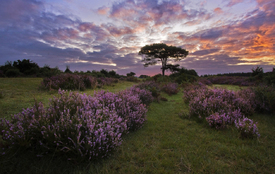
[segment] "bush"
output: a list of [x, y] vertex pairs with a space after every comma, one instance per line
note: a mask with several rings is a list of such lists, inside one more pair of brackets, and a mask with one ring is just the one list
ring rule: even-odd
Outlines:
[[162, 88], [162, 91], [168, 94], [169, 95], [177, 94], [179, 92], [178, 85], [177, 83], [173, 83], [169, 82], [171, 83], [164, 84]]
[[205, 79], [209, 80], [212, 84], [227, 84], [232, 85], [247, 86], [251, 86], [255, 84], [249, 77], [237, 76], [210, 76]]
[[190, 112], [190, 116], [195, 116], [200, 119], [205, 118], [209, 125], [218, 129], [224, 128], [232, 124], [237, 120], [242, 119], [246, 116], [254, 114], [255, 100], [255, 94], [251, 89], [247, 89], [237, 92], [217, 88], [211, 89], [206, 88], [205, 86], [198, 83], [197, 85], [191, 85], [185, 88], [184, 93], [184, 98], [186, 102], [189, 102]]
[[257, 122], [254, 124], [252, 120], [247, 118], [243, 118], [241, 119], [235, 120], [235, 125], [238, 130], [240, 133], [241, 137], [245, 138], [249, 138], [260, 137], [260, 135], [258, 131], [257, 124]]
[[141, 89], [136, 86], [134, 86], [129, 89], [124, 92], [128, 92], [130, 96], [131, 95], [138, 95], [140, 99], [143, 104], [148, 105], [152, 102], [153, 102], [154, 99], [151, 92], [150, 91], [145, 89]]
[[217, 113], [212, 114], [208, 117], [206, 117], [206, 121], [208, 122], [211, 127], [215, 127], [217, 129], [225, 128], [228, 125], [233, 124], [236, 119], [243, 118], [243, 116], [240, 110], [236, 110], [230, 113], [223, 113], [223, 114], [216, 112]]
[[91, 76], [83, 75], [76, 75], [68, 73], [64, 74], [62, 74], [57, 76], [53, 76], [49, 78], [44, 78], [42, 84], [42, 86], [49, 90], [54, 89], [59, 90], [57, 89], [74, 90], [80, 90], [84, 91], [87, 88], [94, 88], [97, 86], [97, 82], [95, 78]]
[[181, 74], [177, 76], [174, 78], [176, 83], [180, 84], [186, 82], [192, 82], [190, 83], [197, 81], [197, 77], [192, 75], [183, 73], [184, 74]]
[[161, 89], [160, 86], [160, 85], [153, 81], [145, 81], [147, 82], [140, 83], [140, 84], [135, 87], [137, 87], [141, 89], [145, 89], [151, 92], [153, 97], [156, 98], [158, 98], [160, 94]]
[[21, 75], [20, 71], [18, 70], [20, 69], [9, 69], [5, 72], [5, 76], [10, 77], [17, 77]]
[[123, 91], [118, 94], [114, 94], [110, 92], [101, 91], [93, 95], [97, 98], [98, 98], [103, 105], [110, 108], [115, 108], [117, 114], [127, 121], [127, 125], [129, 130], [133, 131], [139, 129], [143, 124], [146, 119], [146, 113], [147, 111], [145, 105], [142, 104], [140, 99], [138, 95], [137, 94], [133, 95], [133, 93], [129, 93], [128, 91]]
[[59, 90], [59, 96], [52, 99], [49, 104], [49, 108], [44, 108], [43, 103], [35, 103], [34, 107], [25, 109], [20, 113], [12, 116], [11, 120], [1, 119], [0, 126], [1, 135], [6, 147], [11, 148], [24, 147], [35, 150], [39, 156], [49, 153], [65, 154], [68, 159], [76, 159], [81, 160], [85, 159], [94, 160], [108, 156], [116, 147], [120, 145], [122, 140], [121, 136], [131, 130], [136, 130], [141, 127], [146, 119], [146, 114], [147, 110], [140, 100], [138, 94], [134, 95], [124, 91], [117, 94], [102, 91], [97, 93], [93, 97], [76, 93], [69, 93]]
[[255, 107], [257, 112], [262, 113], [275, 113], [275, 91], [274, 87], [270, 86], [259, 86], [251, 89], [255, 94]]
[[118, 81], [118, 79], [105, 77], [101, 77], [97, 78], [98, 85], [96, 86], [100, 88], [101, 88], [101, 87], [106, 85], [109, 86], [113, 84], [113, 83], [117, 83]]
[[127, 81], [134, 82], [138, 82], [139, 81], [138, 78], [137, 78], [133, 76], [128, 76], [124, 79]]

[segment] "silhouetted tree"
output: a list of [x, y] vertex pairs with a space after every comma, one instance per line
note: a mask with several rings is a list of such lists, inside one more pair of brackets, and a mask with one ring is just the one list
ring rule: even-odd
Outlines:
[[129, 76], [133, 76], [137, 74], [133, 72], [131, 72], [126, 74], [129, 78]]
[[39, 71], [40, 67], [35, 63], [31, 61], [28, 59], [24, 59], [22, 60], [23, 61], [19, 60], [13, 62], [13, 67], [17, 68], [17, 70], [18, 68], [20, 72], [25, 74], [30, 75], [39, 73]]
[[103, 69], [99, 71], [101, 72], [99, 73], [101, 73], [105, 75], [105, 77], [109, 77], [109, 74], [107, 70]]
[[174, 61], [178, 61], [180, 60], [188, 55], [188, 51], [179, 47], [171, 46], [169, 46], [163, 43], [154, 43], [156, 44], [147, 45], [141, 48], [141, 49], [138, 54], [143, 56], [143, 62], [145, 62], [144, 66], [147, 67], [150, 65], [154, 65], [157, 64], [158, 61], [161, 61], [162, 65], [161, 70], [162, 68], [162, 74], [164, 77], [165, 71], [166, 69], [167, 71], [167, 60], [170, 58], [176, 60]]
[[72, 73], [72, 71], [70, 70], [68, 65], [66, 65], [66, 70], [63, 72], [68, 73]]

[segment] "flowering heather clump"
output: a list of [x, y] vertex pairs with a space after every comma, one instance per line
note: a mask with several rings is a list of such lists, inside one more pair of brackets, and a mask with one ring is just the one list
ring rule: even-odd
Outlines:
[[134, 95], [123, 92], [116, 94], [101, 91], [93, 97], [76, 93], [69, 93], [59, 90], [59, 96], [51, 99], [48, 108], [44, 108], [42, 103], [36, 103], [34, 107], [24, 110], [20, 113], [13, 116], [10, 121], [5, 119], [1, 119], [0, 126], [2, 138], [7, 146], [11, 148], [21, 146], [39, 150], [38, 155], [49, 152], [62, 153], [70, 158], [93, 159], [102, 158], [108, 156], [116, 147], [120, 145], [122, 140], [121, 136], [129, 130], [135, 130], [141, 127], [145, 120], [147, 111], [145, 107], [141, 102], [137, 94]]
[[136, 130], [140, 128], [142, 126], [146, 119], [146, 114], [147, 110], [145, 106], [145, 105], [142, 104], [138, 94], [134, 94], [129, 92], [127, 90], [125, 91], [119, 92], [118, 94], [114, 94], [110, 92], [101, 91], [97, 93], [94, 94], [95, 97], [99, 99], [102, 104], [110, 108], [114, 108], [119, 116], [126, 120], [127, 120], [127, 126], [129, 130]]
[[244, 117], [245, 116], [252, 115], [254, 112], [254, 104], [253, 100], [255, 96], [252, 90], [248, 89], [237, 92], [219, 88], [209, 89], [203, 86], [198, 88], [194, 86], [185, 88], [184, 95], [185, 102], [189, 102], [190, 112], [190, 116], [197, 116], [200, 118], [205, 118], [209, 125], [218, 129], [226, 127], [226, 125], [233, 124], [236, 120]]
[[195, 90], [185, 91], [184, 94], [185, 94], [187, 99], [185, 100], [189, 101], [190, 110], [190, 114], [193, 115], [199, 115], [203, 117], [207, 117], [213, 113], [217, 112], [221, 114], [231, 112], [235, 110], [240, 110], [245, 115], [250, 115], [254, 113], [254, 109], [251, 105], [251, 103], [248, 98], [244, 98], [240, 97], [243, 95], [238, 94], [238, 92], [231, 91], [229, 90], [216, 88], [212, 89], [204, 88], [205, 87]]
[[168, 83], [164, 85], [163, 84], [162, 91], [163, 91], [169, 95], [177, 94], [179, 92], [178, 88], [178, 84], [176, 83], [170, 83], [172, 82]]
[[215, 127], [217, 129], [224, 128], [227, 126], [225, 125], [233, 124], [236, 119], [243, 118], [243, 116], [240, 111], [241, 110], [235, 110], [235, 111], [227, 113], [225, 113], [221, 114], [216, 112], [216, 113], [209, 115], [211, 116], [206, 117], [206, 121], [208, 122], [211, 127]]
[[205, 78], [199, 78], [199, 82], [209, 86], [213, 85], [211, 84], [213, 83], [209, 80]]
[[113, 84], [113, 83], [117, 83], [118, 81], [118, 79], [105, 77], [100, 77], [97, 79], [98, 85], [98, 87], [101, 87], [106, 85], [109, 86]]
[[151, 92], [153, 97], [156, 98], [158, 98], [159, 94], [160, 96], [160, 91], [161, 89], [159, 84], [154, 81], [147, 81], [145, 82], [144, 82], [136, 86], [137, 87], [141, 89], [145, 89], [150, 91]]
[[238, 130], [243, 138], [249, 138], [260, 137], [260, 135], [258, 131], [257, 124], [257, 122], [254, 124], [252, 120], [247, 118], [243, 118], [241, 119], [235, 120], [235, 125]]
[[91, 76], [84, 76], [72, 74], [69, 74], [65, 73], [67, 74], [62, 74], [57, 76], [53, 76], [49, 78], [44, 78], [42, 84], [45, 88], [51, 90], [51, 89], [55, 89], [57, 90], [59, 89], [74, 90], [78, 89], [83, 91], [84, 90], [87, 88], [93, 88], [96, 86], [97, 82], [95, 78]]
[[148, 105], [153, 102], [154, 99], [151, 92], [149, 90], [143, 89], [138, 88], [140, 87], [134, 86], [129, 89], [124, 92], [127, 92], [131, 94], [129, 95], [136, 95], [136, 94], [138, 95], [140, 99], [143, 104]]
[[216, 112], [216, 113], [213, 114], [208, 117], [206, 117], [206, 121], [208, 122], [211, 127], [215, 127], [216, 129], [223, 128], [228, 124], [229, 121], [230, 123], [230, 118], [226, 113], [220, 114]]
[[82, 75], [81, 77], [80, 75], [80, 78], [83, 82], [86, 88], [95, 89], [97, 86], [97, 79], [95, 77], [86, 75]]

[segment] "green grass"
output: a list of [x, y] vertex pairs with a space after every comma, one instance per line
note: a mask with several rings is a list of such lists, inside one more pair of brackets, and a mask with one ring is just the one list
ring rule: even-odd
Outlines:
[[231, 85], [218, 84], [214, 84], [213, 83], [212, 88], [216, 87], [221, 88], [227, 88], [225, 89], [236, 91], [247, 88], [248, 87], [243, 86]]
[[[10, 115], [18, 113], [22, 111], [22, 107], [23, 108], [33, 107], [35, 100], [41, 102], [47, 106], [50, 98], [51, 98], [55, 95], [57, 95], [57, 91], [48, 91], [40, 89], [41, 81], [42, 83], [42, 78], [0, 78], [0, 118], [6, 118], [10, 117]], [[101, 90], [107, 90], [111, 92], [116, 92], [120, 90], [123, 90], [130, 87], [135, 83], [131, 82], [124, 81], [114, 84], [111, 86], [104, 86], [99, 89], [97, 87], [96, 91]], [[80, 93], [85, 93], [93, 96], [95, 90], [88, 89], [84, 91], [80, 91]]]
[[[207, 124], [199, 123], [194, 119], [186, 117], [182, 113], [188, 112], [188, 107], [182, 100], [182, 92], [176, 95], [170, 96], [162, 94], [168, 101], [155, 102], [150, 105], [147, 115], [147, 121], [141, 129], [124, 136], [124, 140], [121, 146], [109, 158], [94, 162], [90, 162], [78, 164], [74, 162], [69, 162], [53, 155], [49, 155], [43, 158], [38, 158], [33, 154], [26, 151], [21, 152], [13, 156], [1, 157], [0, 165], [1, 171], [7, 171], [7, 173], [75, 173], [79, 174], [94, 173], [189, 173], [273, 173], [275, 170], [274, 161], [275, 151], [275, 119], [274, 115], [253, 115], [252, 119], [258, 122], [258, 126], [261, 137], [258, 139], [240, 139], [238, 133], [234, 127], [223, 130], [217, 130], [210, 128]], [[118, 85], [108, 90], [115, 91], [121, 88], [126, 88], [127, 85]], [[0, 100], [6, 100], [6, 95], [4, 98]]]

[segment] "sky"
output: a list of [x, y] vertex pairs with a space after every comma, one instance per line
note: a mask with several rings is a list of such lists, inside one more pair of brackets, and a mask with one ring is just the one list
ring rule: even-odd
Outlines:
[[0, 65], [4, 65], [8, 61], [13, 61], [25, 59], [29, 59], [41, 66], [47, 65], [65, 70], [68, 65], [71, 71], [88, 71], [105, 69], [109, 71], [114, 70], [119, 74], [124, 75], [130, 72], [135, 72], [137, 76], [142, 75], [153, 75], [161, 73], [161, 64], [148, 67], [143, 67], [142, 56], [137, 54], [143, 46], [155, 43], [163, 43], [186, 49], [190, 54], [179, 62], [169, 61], [173, 64], [179, 64], [183, 67], [196, 70], [199, 75], [235, 72], [251, 72], [252, 67], [262, 66], [265, 72], [270, 71], [275, 67], [275, 0], [0, 0]]

